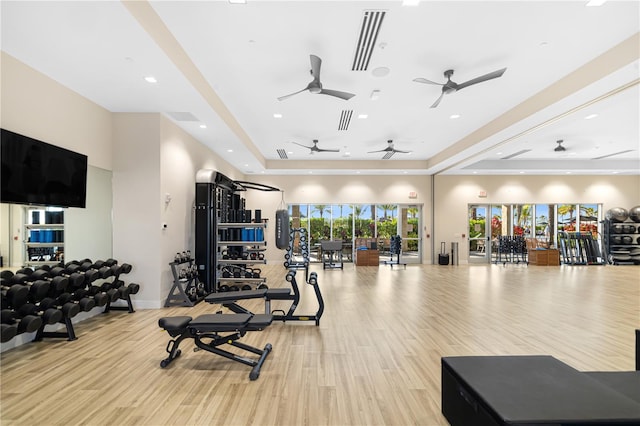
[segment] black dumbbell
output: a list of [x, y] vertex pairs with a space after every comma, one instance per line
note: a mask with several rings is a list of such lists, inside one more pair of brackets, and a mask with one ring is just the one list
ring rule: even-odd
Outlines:
[[51, 308], [56, 309], [62, 312], [63, 318], [72, 318], [79, 314], [81, 310], [79, 304], [71, 302], [61, 303], [58, 299], [54, 298], [44, 298], [38, 305], [43, 309], [49, 309]]
[[1, 323], [9, 325], [16, 325], [16, 334], [26, 333], [25, 332], [29, 333], [37, 331], [42, 325], [42, 320], [39, 316], [27, 315], [21, 318], [17, 318], [15, 310], [6, 309], [2, 309], [0, 313], [0, 319]]
[[85, 312], [89, 312], [96, 306], [96, 302], [94, 298], [85, 297], [77, 298], [80, 300], [76, 300], [73, 293], [64, 293], [55, 298], [59, 305], [63, 305], [67, 303], [73, 303], [78, 305], [81, 311]]
[[38, 304], [26, 303], [15, 310], [15, 317], [19, 318], [23, 318], [27, 316], [36, 316], [41, 318], [43, 324], [48, 325], [55, 324], [63, 320], [63, 314], [61, 310], [54, 308], [49, 307], [45, 309]]
[[42, 299], [51, 293], [57, 291], [64, 291], [68, 284], [68, 279], [65, 277], [51, 277], [48, 271], [41, 269], [33, 270], [29, 275], [27, 269], [22, 269], [23, 273], [16, 275], [21, 282], [29, 288], [29, 294], [31, 302], [36, 302]]
[[17, 335], [17, 331], [18, 329], [17, 325], [13, 324], [7, 324], [1, 323], [0, 326], [0, 342], [3, 343], [10, 341], [11, 339]]
[[68, 273], [64, 267], [58, 266], [53, 268], [49, 271], [50, 277], [63, 277], [67, 278], [67, 288], [73, 289], [82, 288], [85, 283], [85, 275], [78, 273]]
[[[100, 272], [89, 267], [93, 264], [90, 262], [85, 262], [81, 264], [77, 264], [73, 263], [65, 268], [66, 273], [70, 275], [73, 274], [79, 274], [85, 277], [82, 285], [76, 288], [81, 288], [92, 283], [97, 280], [100, 276]], [[73, 289], [74, 287], [73, 283], [70, 283]]]
[[12, 284], [6, 285], [3, 278], [0, 287], [0, 293], [2, 300], [2, 307], [13, 307], [18, 306], [27, 302], [29, 297], [29, 289], [26, 285], [20, 284]]
[[116, 289], [118, 293], [119, 298], [123, 299], [127, 299], [129, 295], [138, 294], [140, 287], [140, 285], [136, 283], [131, 283], [126, 285], [123, 280], [115, 280], [113, 283], [114, 289]]

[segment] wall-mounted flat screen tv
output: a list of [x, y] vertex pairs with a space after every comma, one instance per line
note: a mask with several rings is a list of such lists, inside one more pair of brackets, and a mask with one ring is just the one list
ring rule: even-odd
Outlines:
[[87, 156], [0, 128], [1, 136], [1, 185], [0, 202], [5, 203], [27, 204], [48, 206], [75, 207], [84, 208], [86, 203], [87, 161]]

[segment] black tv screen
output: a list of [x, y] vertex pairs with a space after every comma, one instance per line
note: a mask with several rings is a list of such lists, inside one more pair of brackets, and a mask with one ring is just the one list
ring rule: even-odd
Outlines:
[[87, 156], [19, 134], [1, 128], [1, 185], [0, 202], [5, 203], [30, 204], [34, 205], [84, 208], [86, 203], [87, 161]]

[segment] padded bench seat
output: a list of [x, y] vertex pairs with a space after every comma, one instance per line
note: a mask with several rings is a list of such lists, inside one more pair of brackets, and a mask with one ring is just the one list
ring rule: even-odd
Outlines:
[[[253, 314], [247, 313], [219, 314], [203, 314], [194, 319], [189, 316], [163, 317], [158, 320], [159, 326], [166, 331], [175, 339], [169, 341], [166, 350], [170, 355], [159, 364], [164, 368], [181, 355], [181, 350], [177, 348], [184, 339], [192, 338], [198, 348], [253, 367], [249, 375], [250, 380], [256, 380], [259, 376], [261, 368], [272, 347], [268, 342], [263, 350], [237, 341], [249, 331], [259, 331], [270, 325], [273, 320], [273, 316], [269, 314]], [[224, 344], [259, 355], [259, 359], [254, 360], [220, 348]]]

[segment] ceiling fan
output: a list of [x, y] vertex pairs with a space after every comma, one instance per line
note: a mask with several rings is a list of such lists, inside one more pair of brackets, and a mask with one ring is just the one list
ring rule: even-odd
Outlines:
[[292, 143], [306, 148], [310, 150], [310, 154], [314, 154], [316, 152], [339, 152], [339, 149], [322, 149], [317, 146], [318, 142], [318, 140], [313, 140], [313, 145], [311, 146], [307, 146], [296, 142], [292, 142]]
[[563, 141], [564, 140], [559, 140], [555, 142], [559, 145], [553, 150], [556, 152], [561, 152], [566, 151], [566, 148], [562, 145]]
[[446, 83], [438, 83], [422, 78], [415, 78], [413, 81], [415, 82], [438, 85], [442, 86], [442, 92], [439, 98], [431, 105], [431, 109], [437, 107], [445, 94], [450, 94], [472, 85], [496, 78], [501, 77], [507, 68], [503, 68], [460, 84], [451, 81], [451, 77], [455, 70], [448, 70], [444, 72], [444, 76], [448, 79]]
[[412, 151], [403, 151], [395, 149], [394, 146], [393, 140], [389, 140], [387, 141], [388, 145], [385, 149], [374, 151], [367, 152], [370, 153], [385, 152], [385, 155], [381, 158], [384, 159], [388, 159], [392, 157], [395, 153], [409, 153]]
[[310, 55], [311, 68], [310, 72], [314, 79], [302, 90], [283, 96], [277, 98], [280, 101], [284, 100], [294, 95], [308, 90], [311, 94], [322, 94], [337, 97], [346, 100], [348, 100], [356, 95], [350, 93], [334, 90], [324, 89], [322, 84], [320, 81], [320, 74], [322, 61], [317, 55]]

